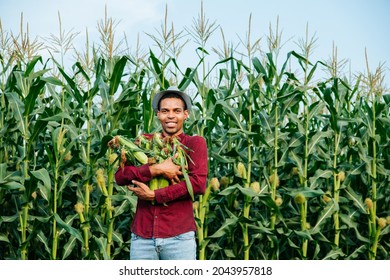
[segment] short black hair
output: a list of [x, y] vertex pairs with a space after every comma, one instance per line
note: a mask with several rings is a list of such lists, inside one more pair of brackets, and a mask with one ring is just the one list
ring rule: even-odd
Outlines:
[[187, 110], [187, 106], [185, 100], [179, 95], [174, 92], [168, 92], [162, 96], [158, 102], [158, 110], [160, 110], [160, 104], [163, 99], [170, 98], [176, 98], [181, 100], [183, 104], [184, 108], [184, 110]]

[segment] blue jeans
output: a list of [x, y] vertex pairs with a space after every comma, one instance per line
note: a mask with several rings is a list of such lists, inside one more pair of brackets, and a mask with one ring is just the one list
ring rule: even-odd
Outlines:
[[132, 233], [131, 237], [130, 254], [130, 259], [133, 260], [196, 260], [196, 247], [195, 232], [191, 231], [191, 232], [184, 233], [173, 237], [167, 238], [154, 238], [146, 239]]

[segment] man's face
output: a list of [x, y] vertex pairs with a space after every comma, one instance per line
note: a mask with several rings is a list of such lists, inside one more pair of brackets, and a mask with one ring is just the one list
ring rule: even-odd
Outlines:
[[157, 117], [159, 118], [165, 136], [177, 136], [183, 132], [183, 125], [184, 121], [188, 116], [188, 110], [184, 110], [184, 104], [182, 100], [178, 98], [165, 98], [160, 101], [160, 108], [157, 113]]

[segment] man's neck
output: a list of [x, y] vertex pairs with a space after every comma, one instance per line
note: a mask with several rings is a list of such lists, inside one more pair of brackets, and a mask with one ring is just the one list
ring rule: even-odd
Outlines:
[[163, 131], [162, 134], [163, 137], [168, 137], [166, 136], [171, 137], [177, 137], [184, 133], [183, 131], [178, 132], [174, 134], [169, 134]]

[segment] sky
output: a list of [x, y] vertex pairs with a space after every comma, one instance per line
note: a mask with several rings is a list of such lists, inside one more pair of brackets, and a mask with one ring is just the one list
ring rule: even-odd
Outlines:
[[[203, 8], [208, 21], [218, 27], [210, 38], [206, 49], [211, 52], [212, 48], [222, 49], [222, 30], [227, 42], [237, 46], [247, 37], [249, 28], [249, 18], [251, 18], [251, 37], [254, 41], [260, 38], [260, 45], [263, 50], [267, 49], [266, 39], [271, 25], [274, 31], [278, 22], [285, 51], [299, 50], [297, 42], [305, 37], [307, 26], [309, 36], [317, 39], [312, 60], [329, 60], [332, 54], [333, 46], [337, 47], [338, 59], [347, 61], [346, 66], [352, 72], [366, 72], [366, 64], [365, 53], [367, 53], [370, 70], [374, 71], [381, 63], [385, 66], [385, 85], [390, 86], [389, 68], [390, 64], [390, 0], [328, 0], [324, 1], [304, 0], [276, 0], [272, 1], [254, 0], [203, 0]], [[116, 35], [119, 37], [125, 34], [131, 48], [135, 48], [138, 37], [144, 49], [148, 49], [153, 43], [148, 34], [156, 35], [164, 19], [166, 7], [168, 12], [167, 19], [169, 24], [174, 24], [175, 32], [179, 32], [185, 28], [191, 29], [200, 12], [201, 0], [57, 0], [0, 0], [0, 18], [3, 30], [18, 34], [22, 14], [25, 27], [28, 23], [30, 37], [46, 38], [59, 33], [58, 13], [61, 15], [62, 30], [79, 33], [75, 39], [75, 46], [82, 46], [85, 41], [85, 31], [88, 30], [89, 42], [98, 40], [97, 23], [104, 18], [106, 7], [108, 16], [116, 21]], [[189, 64], [197, 62], [195, 47], [187, 44], [183, 53]]]

